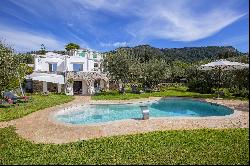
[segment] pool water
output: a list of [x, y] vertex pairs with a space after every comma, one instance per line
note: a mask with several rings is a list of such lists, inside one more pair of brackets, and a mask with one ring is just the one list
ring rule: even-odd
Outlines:
[[66, 123], [75, 124], [90, 124], [104, 122], [119, 120], [128, 119], [142, 119], [142, 112], [140, 106], [144, 105], [148, 106], [149, 112], [149, 117], [194, 117], [222, 116], [233, 114], [233, 110], [224, 106], [216, 104], [194, 100], [188, 99], [160, 99], [162, 100], [152, 102], [129, 104], [107, 104], [85, 105], [79, 106], [71, 108], [67, 110], [60, 111], [56, 114], [55, 118], [59, 121]]

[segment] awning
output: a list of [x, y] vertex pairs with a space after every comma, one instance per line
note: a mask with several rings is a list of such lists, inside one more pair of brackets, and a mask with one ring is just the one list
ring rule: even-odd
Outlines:
[[26, 75], [26, 79], [30, 79], [40, 81], [42, 81], [54, 83], [65, 84], [64, 80], [64, 76], [62, 75], [55, 74], [39, 73], [33, 73], [31, 74], [27, 76]]

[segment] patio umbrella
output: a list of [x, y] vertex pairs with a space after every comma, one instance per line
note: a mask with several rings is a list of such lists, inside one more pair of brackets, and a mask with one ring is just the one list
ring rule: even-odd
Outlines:
[[219, 85], [221, 78], [221, 72], [224, 70], [233, 70], [240, 69], [249, 68], [249, 64], [241, 63], [237, 62], [233, 62], [225, 60], [220, 60], [213, 62], [203, 65], [197, 68], [200, 70], [214, 70], [212, 69], [218, 70], [218, 75], [219, 75], [217, 91], [218, 91], [218, 99], [219, 97]]

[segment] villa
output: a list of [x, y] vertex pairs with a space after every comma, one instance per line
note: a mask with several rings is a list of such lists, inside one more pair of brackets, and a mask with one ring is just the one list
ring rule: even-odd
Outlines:
[[101, 64], [103, 60], [103, 54], [93, 51], [85, 49], [79, 49], [70, 51], [69, 55], [63, 55], [51, 52], [48, 52], [44, 55], [34, 55], [35, 57], [34, 72], [26, 77], [26, 91], [37, 92], [43, 92], [56, 91], [59, 93], [65, 92], [65, 94], [70, 95], [76, 95], [74, 94], [83, 95], [91, 95], [101, 90], [105, 90], [109, 88], [109, 81], [106, 73], [104, 73]]

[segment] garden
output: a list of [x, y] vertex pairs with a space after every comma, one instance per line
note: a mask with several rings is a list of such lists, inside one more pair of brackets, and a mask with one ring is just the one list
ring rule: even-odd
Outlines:
[[248, 56], [238, 54], [237, 52], [233, 52], [223, 51], [213, 58], [195, 59], [178, 59], [178, 57], [171, 59], [167, 56], [162, 55], [156, 51], [149, 47], [142, 47], [141, 49], [137, 48], [138, 49], [121, 48], [106, 54], [103, 65], [104, 70], [109, 74], [110, 80], [110, 92], [100, 92], [91, 98], [95, 100], [102, 99], [102, 100], [119, 99], [128, 99], [150, 97], [182, 96], [206, 98], [216, 97], [219, 93], [221, 98], [230, 99], [237, 99], [248, 100], [249, 96], [249, 69], [222, 70], [219, 74], [218, 69], [214, 69], [205, 71], [199, 69], [200, 66], [207, 63], [221, 59], [238, 62], [248, 63]]
[[[32, 142], [20, 137], [16, 132], [15, 126], [8, 126], [10, 127], [0, 128], [0, 164], [4, 165], [17, 164], [126, 164], [180, 164], [201, 165], [206, 164], [245, 165], [249, 164], [249, 130], [245, 128], [219, 129], [174, 130], [168, 131], [158, 131], [140, 134], [116, 136], [62, 144], [45, 144]], [[161, 57], [153, 56], [151, 57], [146, 54], [141, 55], [127, 52], [123, 48], [116, 52], [108, 53], [103, 63], [105, 71], [109, 73], [111, 82], [110, 91], [98, 93], [91, 98], [94, 100], [121, 100], [154, 97], [162, 97], [175, 96], [199, 98], [212, 98], [217, 96], [217, 87], [220, 86], [221, 97], [227, 99], [233, 99], [248, 100], [249, 97], [248, 70], [225, 71], [222, 75], [221, 82], [217, 83], [218, 76], [216, 71], [201, 71], [196, 68], [201, 65], [212, 61], [216, 59], [207, 59], [194, 61], [174, 60], [165, 59]], [[13, 50], [0, 41], [0, 91], [8, 91], [21, 88], [26, 75], [33, 71], [26, 64], [32, 62], [31, 57], [22, 55], [14, 56]], [[25, 93], [29, 100], [24, 102], [10, 103], [0, 106], [0, 121], [8, 121], [23, 117], [33, 112], [74, 100], [74, 97], [61, 94], [31, 94]], [[240, 62], [248, 62], [247, 58], [224, 53], [220, 57], [237, 60]], [[22, 96], [22, 91], [17, 93]], [[151, 51], [149, 55], [155, 55]], [[2, 97], [1, 101], [6, 100]]]

